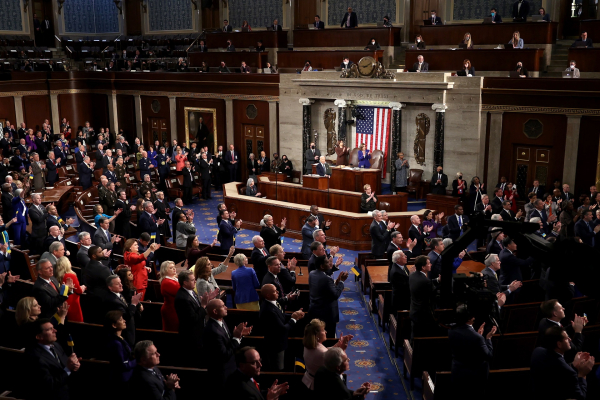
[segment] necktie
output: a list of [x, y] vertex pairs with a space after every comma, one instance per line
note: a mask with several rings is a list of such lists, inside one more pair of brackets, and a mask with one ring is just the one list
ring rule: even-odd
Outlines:
[[110, 233], [107, 231], [105, 231], [107, 237], [109, 242], [110, 242], [111, 238], [110, 237]]
[[401, 268], [404, 273], [408, 276], [409, 274], [405, 266], [402, 266]]
[[422, 234], [420, 226], [417, 227], [419, 234]]
[[260, 391], [260, 390], [258, 382], [253, 379], [253, 381], [258, 391]]
[[494, 271], [495, 276], [498, 281], [498, 277], [497, 272]]
[[223, 321], [222, 326], [225, 332], [226, 333], [228, 338], [230, 338], [230, 336], [229, 332], [225, 323]]
[[201, 304], [197, 294], [195, 293], [197, 292], [192, 291], [194, 300], [198, 303], [199, 307]]
[[380, 228], [383, 232], [385, 229], [385, 228], [383, 223], [380, 223]]
[[463, 221], [462, 223], [462, 216], [459, 216], [459, 226], [462, 230]]
[[283, 313], [283, 310], [278, 302], [276, 301], [275, 303], [278, 309]]
[[275, 278], [275, 282], [278, 288], [279, 294], [280, 292], [280, 297], [284, 295], [284, 292], [281, 284], [280, 283], [279, 279], [276, 276]]
[[261, 250], [261, 254], [262, 252], [263, 256], [266, 256], [267, 255], [265, 250], [264, 249], [263, 247]]
[[62, 367], [64, 368], [64, 366], [57, 354], [55, 349], [54, 346], [49, 346], [51, 351], [53, 355], [61, 366]]
[[49, 283], [52, 288], [53, 286], [54, 290], [56, 290], [58, 293], [58, 290], [56, 286], [55, 285], [51, 279], [50, 282], [51, 283]]
[[498, 241], [499, 246], [502, 250], [503, 248], [502, 242], [500, 242]]

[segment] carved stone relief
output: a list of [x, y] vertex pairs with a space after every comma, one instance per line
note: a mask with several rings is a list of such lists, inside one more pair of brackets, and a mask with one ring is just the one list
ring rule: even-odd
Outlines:
[[419, 165], [424, 165], [425, 161], [426, 137], [428, 135], [430, 128], [430, 118], [426, 114], [422, 113], [417, 115], [415, 120], [416, 126], [416, 134], [414, 142], [414, 156], [416, 160]]

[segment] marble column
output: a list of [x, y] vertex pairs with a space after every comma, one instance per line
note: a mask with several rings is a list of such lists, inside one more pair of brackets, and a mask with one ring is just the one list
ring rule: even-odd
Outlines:
[[[176, 97], [172, 96], [169, 96], [170, 123], [170, 136], [171, 142], [178, 139], [177, 136], [177, 124], [176, 101]], [[188, 145], [190, 145], [189, 141], [188, 140]]]
[[134, 95], [134, 109], [135, 113], [136, 131], [136, 135], [142, 142], [143, 140], [143, 124], [142, 113], [141, 96], [139, 95]]
[[22, 96], [15, 96], [17, 95], [13, 96], [15, 112], [15, 119], [14, 124], [17, 131], [20, 127], [20, 123], [24, 122], [23, 109]]
[[499, 181], [499, 173], [501, 149], [503, 111], [490, 111], [490, 131], [488, 147], [488, 168], [487, 181], [483, 182], [492, 187]]
[[562, 180], [563, 184], [569, 184], [571, 193], [575, 193], [576, 163], [578, 150], [581, 119], [581, 115], [567, 115], [567, 126], [565, 147], [564, 160], [563, 175]]
[[54, 132], [60, 132], [60, 120], [61, 122], [60, 115], [58, 101], [58, 95], [56, 94], [51, 94], [50, 96], [51, 110], [51, 121], [52, 125], [54, 128]]
[[395, 163], [398, 158], [398, 153], [401, 152], [401, 109], [406, 105], [398, 102], [389, 102], [388, 107], [392, 109], [391, 128], [390, 153], [390, 180], [392, 193], [395, 191], [395, 184], [396, 170]]
[[[230, 100], [226, 100], [226, 140], [227, 142], [223, 149], [228, 149], [230, 143], [235, 145], [234, 138], [234, 115], [233, 100], [229, 99]], [[242, 141], [241, 143], [243, 143], [243, 139]]]
[[337, 141], [343, 140], [346, 145], [348, 145], [347, 138], [347, 127], [346, 123], [347, 119], [346, 117], [347, 101], [338, 99], [334, 101], [334, 104], [338, 106], [338, 126]]
[[313, 141], [312, 133], [311, 116], [311, 105], [315, 101], [307, 98], [300, 98], [299, 103], [303, 105], [303, 114], [302, 118], [303, 123], [302, 134], [302, 149], [303, 159], [302, 168], [303, 174], [307, 161], [305, 155], [306, 149], [307, 151], [309, 147], [312, 140]]
[[447, 108], [446, 104], [440, 103], [436, 103], [432, 105], [432, 109], [436, 111], [435, 131], [434, 142], [434, 164], [432, 173], [435, 172], [438, 166], [443, 166], [444, 158], [444, 124], [445, 112]]
[[269, 101], [269, 146], [271, 154], [266, 155], [272, 160], [272, 153], [279, 153], [278, 142], [278, 130], [277, 107], [278, 101]]
[[108, 96], [108, 106], [109, 122], [109, 126], [111, 131], [111, 135], [113, 136], [111, 140], [115, 141], [116, 137], [119, 131], [118, 117], [117, 96], [116, 91], [112, 91]]

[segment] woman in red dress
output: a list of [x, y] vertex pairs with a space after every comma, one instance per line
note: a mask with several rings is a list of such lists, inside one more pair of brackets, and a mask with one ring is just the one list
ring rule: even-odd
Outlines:
[[144, 300], [145, 293], [148, 283], [148, 273], [152, 270], [146, 266], [146, 260], [148, 256], [161, 246], [156, 243], [151, 244], [144, 254], [138, 254], [138, 246], [137, 239], [131, 238], [126, 241], [124, 251], [124, 264], [130, 267], [134, 277], [134, 285], [138, 293], [142, 293], [140, 300]]
[[161, 265], [160, 271], [161, 293], [164, 300], [162, 308], [161, 306], [162, 326], [164, 331], [173, 331], [177, 332], [179, 324], [178, 317], [175, 308], [175, 297], [180, 287], [177, 277], [177, 273], [175, 263], [171, 261], [164, 261]]
[[516, 190], [516, 186], [515, 188], [513, 184], [514, 183], [508, 182], [504, 191], [504, 196], [505, 200], [507, 200], [511, 202], [511, 209], [516, 215], [517, 211], [517, 201], [519, 198], [519, 196]]
[[86, 285], [80, 285], [76, 274], [72, 270], [70, 260], [64, 256], [58, 259], [56, 263], [55, 276], [58, 281], [65, 284], [69, 278], [73, 281], [73, 293], [69, 294], [67, 301], [69, 306], [67, 314], [67, 320], [74, 322], [84, 322], [80, 302], [80, 297], [86, 290]]

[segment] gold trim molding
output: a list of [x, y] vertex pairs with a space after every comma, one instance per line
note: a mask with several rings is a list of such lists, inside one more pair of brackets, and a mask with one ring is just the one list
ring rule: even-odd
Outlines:
[[482, 111], [489, 112], [509, 112], [528, 113], [551, 114], [577, 115], [584, 116], [600, 116], [600, 109], [577, 109], [573, 108], [551, 107], [520, 106], [496, 105], [482, 105]]

